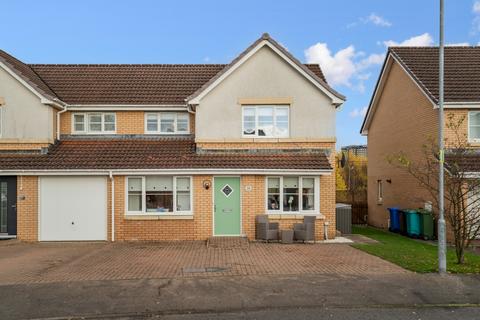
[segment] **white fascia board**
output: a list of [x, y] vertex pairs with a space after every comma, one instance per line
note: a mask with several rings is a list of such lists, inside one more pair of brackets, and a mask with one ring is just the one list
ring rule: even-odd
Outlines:
[[[444, 108], [449, 109], [480, 109], [480, 102], [449, 102], [451, 103], [446, 103], [444, 104]], [[438, 105], [435, 105], [435, 108], [438, 108]]]
[[8, 73], [18, 81], [30, 91], [34, 94], [40, 99], [43, 100], [41, 103], [45, 103], [43, 101], [51, 101], [52, 100], [48, 99], [43, 95], [35, 89], [27, 82], [19, 76], [10, 68], [1, 61], [0, 62], [0, 67], [1, 67]]
[[361, 135], [364, 136], [368, 135], [368, 128], [372, 117], [375, 111], [376, 107], [377, 97], [379, 93], [379, 91], [383, 90], [383, 87], [385, 79], [385, 74], [390, 71], [391, 65], [391, 54], [389, 54], [385, 62], [385, 66], [383, 67], [382, 72], [379, 79], [374, 92], [369, 106], [366, 113], [363, 127], [362, 128]]
[[469, 179], [480, 178], [480, 172], [465, 172], [463, 173], [465, 178]]
[[386, 66], [383, 70], [378, 83], [378, 86], [375, 91], [367, 112], [365, 119], [365, 125], [361, 132], [361, 136], [368, 136], [368, 129], [364, 129], [369, 127], [369, 125], [376, 108], [376, 104], [379, 92], [383, 90], [384, 82], [387, 80], [384, 78], [386, 73], [390, 71], [391, 66], [387, 64], [392, 63], [391, 59], [396, 62], [405, 73], [419, 89], [424, 95], [431, 104], [434, 109], [437, 105], [429, 96], [425, 91], [418, 83], [416, 79], [414, 79], [410, 73], [396, 57], [389, 52], [388, 55], [386, 62], [385, 61]]
[[404, 66], [394, 55], [391, 55], [392, 57], [397, 63], [404, 71], [413, 82], [425, 96], [429, 101], [432, 105], [434, 107], [437, 105], [430, 97], [425, 90], [425, 89], [420, 86], [418, 82]]
[[261, 174], [268, 175], [332, 175], [332, 169], [316, 170], [304, 170], [282, 169], [216, 169], [211, 169], [136, 169], [96, 170], [83, 170], [79, 169], [65, 170], [0, 170], [0, 176], [11, 175], [16, 175], [20, 176], [29, 175], [50, 175], [75, 176], [79, 175], [96, 176], [123, 175], [199, 175], [211, 174], [249, 175], [257, 175]]
[[333, 105], [339, 105], [345, 102], [345, 101], [335, 96], [303, 70], [293, 61], [285, 55], [267, 40], [263, 40], [254, 48], [233, 65], [224, 73], [217, 79], [206, 88], [196, 97], [188, 101], [189, 104], [196, 105], [200, 103], [201, 99], [217, 86], [226, 78], [232, 73], [236, 70], [245, 62], [265, 45], [269, 47], [298, 71], [331, 99]]
[[67, 110], [76, 111], [92, 111], [96, 110], [113, 111], [140, 111], [144, 110], [157, 111], [181, 111], [188, 110], [188, 105], [69, 105]]

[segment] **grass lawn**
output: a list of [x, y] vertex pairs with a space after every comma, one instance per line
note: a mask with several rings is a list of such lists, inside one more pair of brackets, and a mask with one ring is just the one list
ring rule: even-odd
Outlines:
[[[372, 244], [354, 244], [353, 247], [379, 257], [396, 264], [406, 269], [421, 273], [438, 272], [437, 248], [436, 246], [418, 241], [393, 233], [369, 227], [353, 227], [353, 233], [360, 234], [378, 241], [380, 243]], [[480, 273], [480, 255], [469, 253], [465, 253], [465, 265], [460, 265], [456, 263], [456, 258], [454, 248], [449, 248], [447, 255], [447, 266], [448, 272], [455, 273]]]

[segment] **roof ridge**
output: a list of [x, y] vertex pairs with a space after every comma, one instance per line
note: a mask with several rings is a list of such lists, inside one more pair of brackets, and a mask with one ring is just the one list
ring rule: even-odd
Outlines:
[[164, 63], [166, 64], [156, 63], [134, 63], [126, 64], [118, 63], [114, 64], [96, 63], [88, 63], [82, 64], [84, 63], [73, 64], [67, 63], [69, 64], [54, 64], [42, 63], [36, 64], [38, 63], [34, 63], [32, 64], [26, 64], [26, 65], [35, 67], [44, 66], [59, 66], [63, 67], [68, 66], [116, 66], [114, 67], [123, 66], [224, 66], [227, 64], [218, 64], [210, 63], [212, 64], [204, 63], [197, 64], [193, 63], [189, 64], [188, 63], [180, 64], [173, 64]]

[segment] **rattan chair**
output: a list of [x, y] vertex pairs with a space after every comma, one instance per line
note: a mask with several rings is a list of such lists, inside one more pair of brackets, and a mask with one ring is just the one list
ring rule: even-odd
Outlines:
[[294, 239], [296, 240], [305, 242], [306, 241], [311, 241], [315, 242], [315, 225], [316, 217], [314, 216], [304, 216], [304, 221], [305, 222], [301, 223], [294, 224]]
[[268, 215], [264, 214], [262, 215], [257, 215], [256, 218], [256, 240], [263, 240], [268, 242], [270, 240], [274, 240], [278, 241], [279, 239], [279, 226], [278, 222], [269, 222]]

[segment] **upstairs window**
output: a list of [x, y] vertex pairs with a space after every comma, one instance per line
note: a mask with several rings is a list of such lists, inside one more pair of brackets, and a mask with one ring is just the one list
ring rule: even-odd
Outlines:
[[243, 120], [242, 137], [289, 137], [289, 106], [273, 106], [263, 105], [261, 106], [243, 106]]
[[468, 138], [470, 142], [480, 142], [480, 112], [478, 111], [472, 111], [468, 113], [468, 122], [469, 126], [468, 131]]
[[116, 131], [116, 117], [115, 113], [100, 113], [97, 112], [93, 113], [74, 113], [72, 116], [72, 132], [75, 134], [114, 134]]
[[146, 133], [159, 134], [189, 134], [189, 114], [185, 112], [180, 113], [170, 112], [159, 112], [157, 113], [146, 113], [145, 118], [145, 129]]

